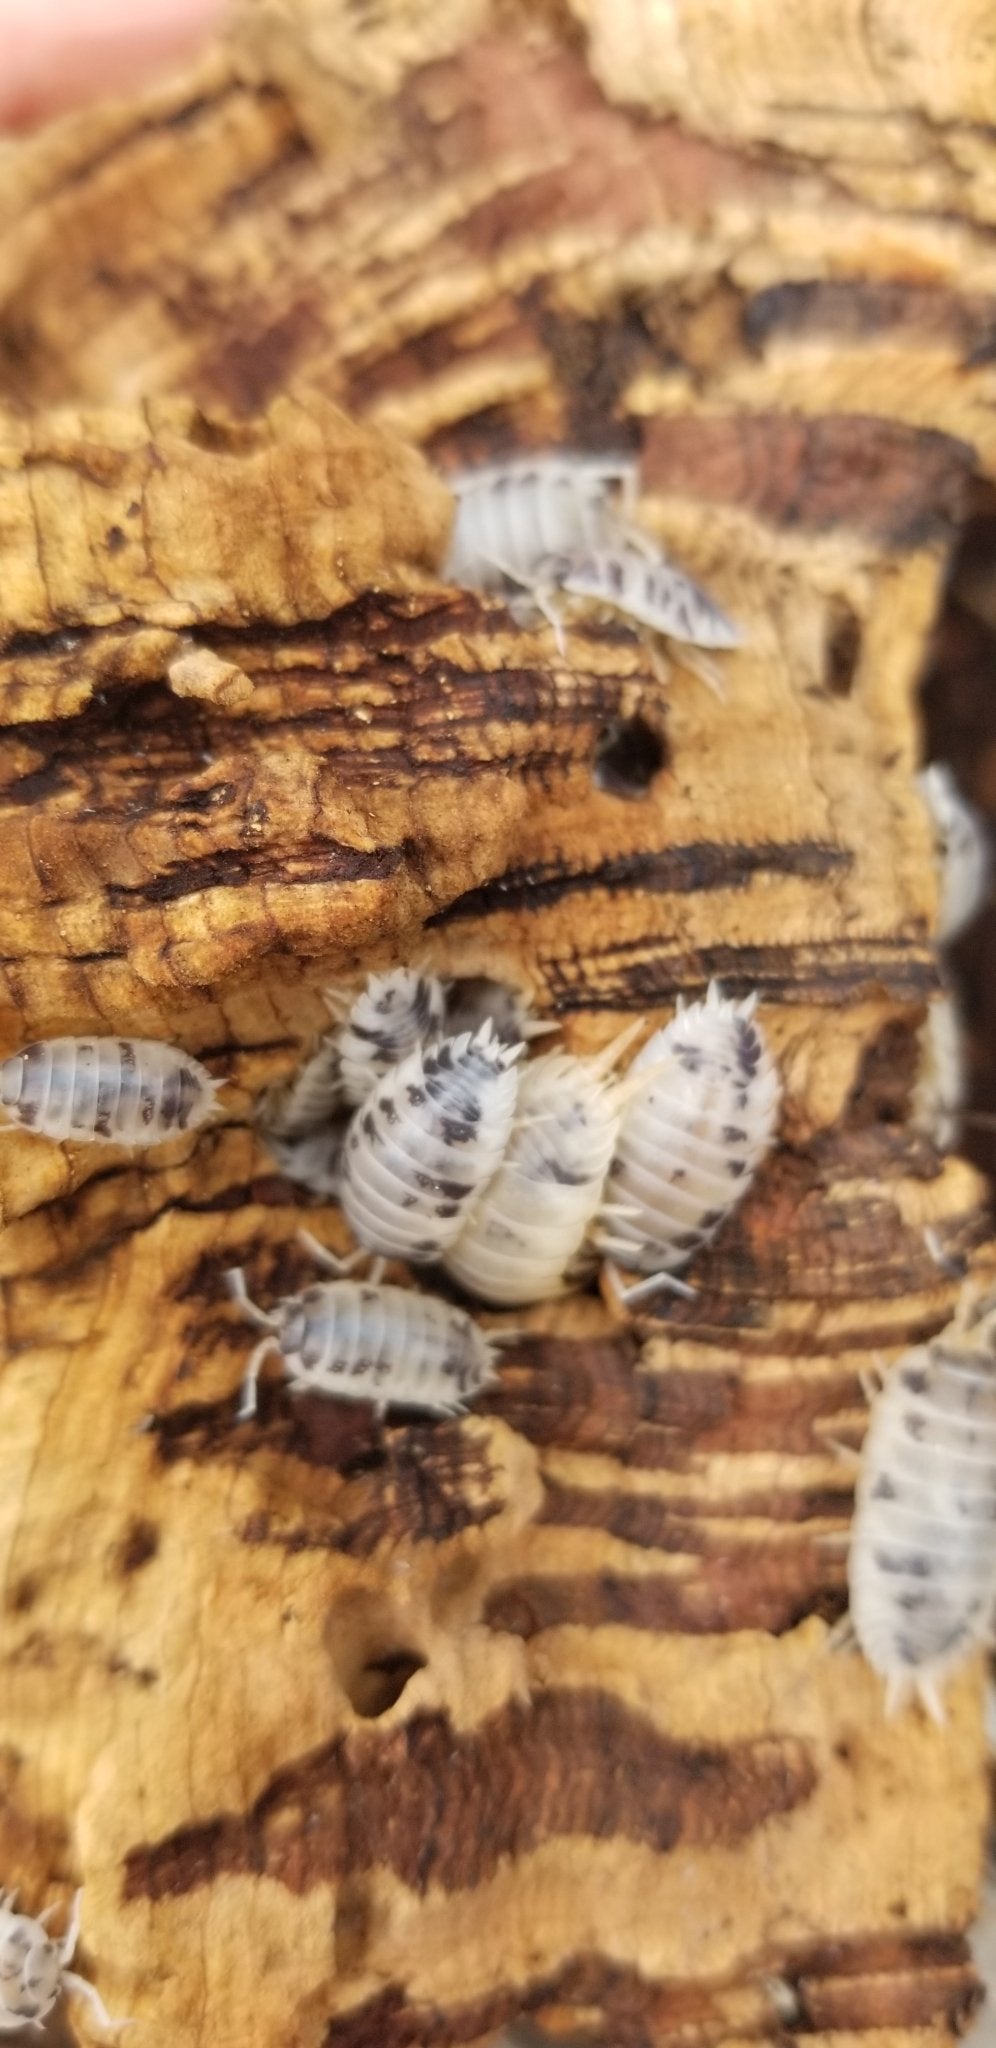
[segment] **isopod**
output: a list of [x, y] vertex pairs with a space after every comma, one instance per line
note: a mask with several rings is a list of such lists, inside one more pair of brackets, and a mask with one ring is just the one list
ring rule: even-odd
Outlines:
[[851, 1628], [866, 1659], [886, 1683], [886, 1708], [890, 1713], [914, 1694], [939, 1721], [943, 1716], [940, 1686], [955, 1665], [990, 1637], [996, 1580], [996, 1299], [974, 1305], [967, 1289], [956, 1317], [933, 1341], [909, 1350], [887, 1376], [874, 1402], [862, 1452], [848, 1564]]
[[610, 1079], [610, 1068], [640, 1026], [639, 1019], [597, 1058], [580, 1058], [564, 1053], [550, 1053], [523, 1069], [516, 1120], [501, 1167], [472, 1204], [461, 1234], [445, 1259], [446, 1270], [470, 1293], [497, 1305], [525, 1304], [555, 1296], [569, 1285], [568, 1271], [581, 1248], [601, 1199], [627, 1093], [649, 1086], [649, 1075], [624, 1082]]
[[57, 1141], [72, 1139], [147, 1147], [163, 1142], [176, 1133], [196, 1129], [213, 1111], [218, 1083], [196, 1059], [176, 1046], [135, 1038], [65, 1038], [36, 1042], [0, 1063], [0, 1101], [13, 1125]]
[[984, 819], [962, 793], [948, 764], [933, 762], [920, 774], [919, 781], [933, 818], [939, 848], [940, 890], [938, 937], [942, 943], [950, 943], [977, 915], [987, 895], [991, 870], [991, 847]]
[[549, 451], [516, 457], [455, 474], [447, 479], [458, 503], [446, 573], [451, 582], [483, 591], [500, 590], [507, 582], [533, 592], [544, 582], [539, 565], [554, 558], [599, 547], [615, 532], [615, 501], [627, 508], [636, 489], [637, 463], [624, 453], [593, 455]]
[[[336, 1035], [344, 1099], [355, 1106], [364, 1102], [378, 1079], [415, 1048], [438, 1036], [444, 1027], [445, 991], [438, 979], [406, 966], [370, 976], [363, 990], [351, 1003]], [[330, 1005], [341, 1000], [329, 991]]]
[[741, 644], [742, 633], [701, 587], [650, 545], [623, 538], [583, 554], [579, 552], [548, 569], [549, 579], [566, 594], [608, 606], [651, 632], [704, 649], [732, 649]]
[[260, 1107], [258, 1121], [267, 1139], [294, 1140], [304, 1138], [326, 1128], [333, 1118], [346, 1107], [348, 1101], [342, 1077], [340, 1052], [335, 1037], [331, 1035], [325, 1037], [284, 1086], [268, 1091]]
[[345, 1146], [341, 1205], [358, 1243], [375, 1252], [417, 1263], [439, 1259], [459, 1235], [472, 1199], [499, 1167], [510, 1135], [518, 1087], [514, 1063], [524, 1048], [504, 1046], [487, 1020], [477, 1033], [439, 1040], [425, 1050], [419, 1045], [379, 1081], [365, 1104], [355, 1112]]
[[961, 1131], [968, 1092], [968, 1058], [965, 1032], [956, 997], [949, 989], [931, 1000], [919, 1037], [919, 1060], [910, 1105], [911, 1120], [914, 1127], [928, 1137], [939, 1152], [946, 1153], [957, 1146]]
[[[780, 1096], [778, 1073], [755, 1018], [756, 995], [739, 1002], [723, 997], [717, 984], [711, 982], [705, 999], [686, 1006], [680, 1000], [674, 1020], [648, 1040], [629, 1071], [636, 1077], [645, 1066], [658, 1069], [645, 1092], [626, 1109], [608, 1179], [612, 1207], [603, 1213], [595, 1240], [597, 1247], [637, 1271], [663, 1276], [682, 1268], [713, 1236], [746, 1192], [773, 1139]], [[629, 1289], [630, 1300], [644, 1290]]]
[[266, 1355], [279, 1354], [292, 1392], [313, 1391], [347, 1400], [372, 1402], [380, 1415], [391, 1405], [413, 1406], [437, 1415], [456, 1415], [497, 1376], [493, 1341], [460, 1309], [437, 1298], [381, 1282], [382, 1260], [376, 1261], [366, 1281], [345, 1277], [360, 1255], [339, 1262], [304, 1231], [299, 1236], [320, 1264], [339, 1276], [284, 1298], [270, 1314], [259, 1309], [248, 1297], [241, 1268], [227, 1274], [230, 1291], [248, 1319], [268, 1333], [251, 1355], [243, 1385], [238, 1415], [241, 1421], [256, 1413], [258, 1375]]
[[30, 2025], [42, 2032], [41, 2024], [52, 2011], [62, 1993], [68, 1990], [88, 1999], [99, 2025], [110, 2030], [125, 2023], [111, 2019], [94, 1987], [67, 1967], [74, 1953], [80, 1925], [80, 1892], [75, 1893], [67, 1932], [59, 1939], [48, 1935], [46, 1924], [53, 1909], [49, 1908], [36, 1918], [15, 1911], [17, 1892], [0, 1893], [0, 2034], [13, 2034]]

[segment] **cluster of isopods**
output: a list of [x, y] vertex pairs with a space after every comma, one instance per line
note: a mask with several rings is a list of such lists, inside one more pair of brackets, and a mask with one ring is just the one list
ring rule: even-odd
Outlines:
[[[779, 1099], [778, 1075], [754, 1015], [756, 1000], [728, 1000], [715, 985], [651, 1038], [625, 1076], [613, 1070], [640, 1025], [630, 1026], [598, 1057], [551, 1051], [523, 1061], [527, 1040], [540, 1031], [516, 993], [483, 979], [450, 987], [412, 968], [372, 976], [351, 1003], [338, 1002], [339, 1023], [263, 1114], [270, 1142], [296, 1177], [337, 1196], [358, 1246], [378, 1259], [441, 1267], [465, 1293], [498, 1309], [540, 1302], [582, 1283], [603, 1257], [650, 1278], [619, 1289], [627, 1302], [663, 1285], [684, 1287], [674, 1276], [711, 1238], [741, 1198], [773, 1139]], [[367, 1279], [340, 1278], [285, 1299], [270, 1316], [254, 1307], [239, 1273], [231, 1283], [246, 1312], [268, 1332], [249, 1362], [242, 1412], [253, 1412], [258, 1365], [275, 1349], [293, 1386], [446, 1412], [481, 1389], [494, 1370], [491, 1349], [464, 1311]]]
[[[518, 600], [547, 617], [562, 645], [562, 601], [567, 598], [610, 610], [635, 627], [700, 650], [728, 650], [740, 644], [740, 631], [711, 598], [632, 521], [637, 491], [637, 463], [625, 454], [597, 456], [550, 450], [453, 473], [447, 479], [458, 504], [446, 574], [453, 583], [476, 590], [518, 593]], [[697, 665], [705, 680], [716, 683], [711, 670], [700, 660]]]

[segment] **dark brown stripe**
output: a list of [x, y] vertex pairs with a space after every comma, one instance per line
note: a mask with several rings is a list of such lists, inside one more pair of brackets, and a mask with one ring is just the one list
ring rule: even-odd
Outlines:
[[968, 445], [947, 435], [865, 415], [836, 414], [809, 420], [783, 413], [749, 417], [658, 419], [648, 423], [641, 476], [643, 490], [739, 506], [776, 527], [816, 532], [848, 528], [892, 550], [911, 550], [949, 539], [962, 520], [973, 459]]
[[[736, 1980], [656, 1983], [597, 1952], [573, 1957], [559, 1970], [448, 2009], [408, 2003], [401, 1985], [393, 1984], [329, 2022], [322, 2048], [462, 2048], [521, 2018], [556, 2016], [558, 2039], [567, 2027], [578, 2048], [649, 2048], [704, 2048], [730, 2037], [778, 2040], [824, 2030], [815, 2013], [834, 2007], [834, 2027], [854, 2034], [868, 2027], [949, 2027], [961, 2033], [982, 1992], [963, 1937], [909, 1934], [903, 1940], [877, 1936], [833, 1944], [833, 1957], [820, 1963], [818, 1951], [797, 1950], [749, 1959]], [[738, 2002], [733, 2015], [727, 2001], [739, 1984], [756, 1985], [778, 1982], [797, 2001], [797, 2015], [787, 2024], [771, 2000], [770, 2014], [751, 2025]]]
[[231, 1814], [131, 1851], [126, 1859], [125, 1898], [158, 1898], [196, 1890], [228, 1872], [263, 1874], [295, 1891], [384, 1864], [415, 1891], [469, 1889], [490, 1877], [506, 1858], [523, 1856], [542, 1842], [571, 1835], [624, 1838], [665, 1853], [676, 1845], [731, 1845], [810, 1798], [817, 1778], [807, 1747], [795, 1740], [761, 1739], [724, 1748], [678, 1743], [660, 1734], [646, 1718], [597, 1690], [544, 1692], [528, 1705], [513, 1701], [478, 1728], [461, 1732], [442, 1714], [423, 1713], [379, 1736], [365, 1729], [341, 1738], [282, 1773], [245, 1815]]
[[830, 1553], [802, 1543], [792, 1547], [737, 1546], [721, 1557], [699, 1560], [689, 1575], [631, 1577], [613, 1570], [567, 1576], [523, 1575], [494, 1588], [487, 1600], [484, 1619], [492, 1629], [528, 1640], [545, 1631], [568, 1625], [589, 1628], [620, 1626], [660, 1633], [711, 1635], [751, 1628], [780, 1636], [813, 1614], [835, 1621], [846, 1610], [847, 1598], [843, 1580], [843, 1554], [836, 1561]]
[[744, 315], [744, 336], [752, 347], [761, 351], [770, 339], [815, 337], [850, 342], [878, 342], [884, 334], [904, 333], [917, 344], [944, 342], [965, 359], [986, 360], [996, 338], [996, 300], [980, 296], [957, 294], [943, 287], [892, 280], [879, 281], [852, 275], [844, 278], [789, 281], [759, 291], [747, 304]]
[[[539, 1521], [560, 1526], [598, 1529], [626, 1543], [671, 1554], [708, 1556], [737, 1543], [738, 1554], [744, 1554], [734, 1531], [727, 1531], [725, 1524], [756, 1519], [795, 1526], [810, 1520], [846, 1519], [850, 1513], [853, 1486], [843, 1472], [838, 1486], [745, 1492], [713, 1499], [705, 1492], [680, 1497], [561, 1485], [547, 1478]], [[746, 1548], [752, 1548], [757, 1539], [749, 1539]]]
[[832, 1005], [888, 995], [900, 1001], [922, 1003], [940, 988], [936, 959], [920, 934], [895, 939], [871, 938], [855, 944], [736, 946], [724, 942], [689, 953], [674, 953], [658, 932], [649, 930], [639, 939], [551, 959], [546, 971], [551, 1001], [558, 1014], [591, 1009], [642, 1010], [672, 1003], [677, 993], [700, 995], [710, 979], [719, 978], [728, 995], [744, 995], [756, 989], [761, 1001], [802, 1001]]
[[852, 856], [846, 850], [815, 841], [786, 844], [737, 845], [703, 842], [656, 851], [641, 851], [605, 861], [590, 869], [571, 871], [565, 862], [556, 860], [511, 870], [480, 887], [467, 892], [428, 922], [438, 925], [503, 910], [547, 908], [569, 896], [604, 891], [634, 890], [646, 893], [697, 893], [712, 889], [745, 888], [754, 874], [782, 874], [817, 879], [852, 866]]

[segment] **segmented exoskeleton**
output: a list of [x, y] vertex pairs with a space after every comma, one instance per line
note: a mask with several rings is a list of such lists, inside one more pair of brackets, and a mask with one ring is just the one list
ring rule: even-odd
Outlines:
[[929, 1343], [911, 1349], [887, 1374], [874, 1402], [862, 1452], [848, 1564], [851, 1627], [864, 1656], [885, 1681], [888, 1712], [914, 1694], [937, 1719], [944, 1718], [940, 1687], [953, 1668], [974, 1648], [990, 1640], [996, 1587], [996, 1299], [975, 1302], [967, 1289], [954, 1321]]
[[[680, 1000], [675, 1018], [647, 1042], [629, 1072], [635, 1076], [645, 1067], [657, 1068], [646, 1091], [625, 1110], [608, 1181], [612, 1207], [602, 1218], [594, 1241], [600, 1249], [629, 1267], [658, 1276], [678, 1271], [710, 1240], [745, 1193], [773, 1139], [780, 1095], [779, 1077], [755, 1018], [756, 996], [738, 1002], [725, 998], [713, 982], [704, 1000], [685, 1006]], [[630, 1290], [630, 1300], [651, 1288]]]
[[446, 572], [447, 580], [475, 589], [498, 590], [507, 582], [532, 592], [544, 581], [538, 567], [547, 560], [598, 547], [615, 532], [619, 508], [629, 509], [635, 489], [638, 465], [625, 453], [597, 455], [550, 451], [518, 456], [452, 475], [447, 480], [458, 502]]
[[404, 966], [370, 976], [360, 993], [349, 1001], [330, 991], [327, 996], [330, 1006], [338, 1005], [345, 1013], [335, 1036], [345, 1101], [355, 1106], [364, 1102], [377, 1081], [416, 1047], [439, 1036], [444, 1027], [445, 993], [442, 983], [434, 977]]
[[655, 548], [624, 539], [563, 561], [553, 579], [557, 587], [569, 595], [612, 607], [626, 620], [643, 626], [653, 633], [704, 649], [732, 649], [741, 644], [742, 634], [710, 596], [684, 572], [671, 563]]
[[245, 1419], [256, 1412], [258, 1375], [266, 1355], [278, 1353], [293, 1393], [310, 1391], [353, 1401], [371, 1401], [380, 1414], [391, 1404], [415, 1407], [437, 1415], [457, 1414], [496, 1377], [494, 1343], [464, 1311], [435, 1297], [382, 1282], [383, 1260], [376, 1261], [365, 1281], [346, 1277], [364, 1253], [340, 1262], [305, 1232], [299, 1237], [319, 1263], [338, 1276], [282, 1299], [271, 1313], [260, 1310], [248, 1297], [241, 1268], [227, 1274], [230, 1291], [245, 1315], [268, 1333], [252, 1354], [243, 1384], [238, 1418]]
[[61, 1994], [68, 1990], [88, 2000], [99, 2025], [110, 2030], [126, 2023], [111, 2019], [94, 1987], [67, 1967], [73, 1955], [79, 1931], [81, 1891], [74, 1896], [67, 1932], [60, 1938], [49, 1936], [46, 1924], [54, 1908], [49, 1908], [36, 1918], [16, 1911], [16, 1891], [0, 1893], [0, 2034], [18, 2033], [29, 2025], [42, 2032], [41, 2024], [53, 2010]]
[[599, 1205], [626, 1098], [649, 1085], [649, 1075], [612, 1081], [609, 1070], [641, 1024], [637, 1020], [597, 1058], [582, 1058], [554, 1051], [523, 1069], [516, 1118], [509, 1144], [497, 1173], [473, 1202], [461, 1233], [445, 1259], [446, 1269], [469, 1292], [493, 1304], [510, 1305], [539, 1301], [562, 1292], [570, 1283], [570, 1271]]
[[506, 1046], [496, 1037], [489, 1019], [476, 1034], [441, 1039], [425, 1050], [418, 1046], [379, 1081], [351, 1123], [345, 1150], [341, 1198], [343, 1210], [358, 1242], [373, 1251], [419, 1264], [440, 1258], [459, 1235], [471, 1201], [500, 1165], [510, 1135], [518, 1087], [514, 1063], [524, 1048]]
[[35, 1042], [0, 1063], [0, 1101], [13, 1125], [54, 1140], [101, 1141], [128, 1146], [152, 1146], [200, 1125], [213, 1111], [218, 1083], [196, 1059], [178, 1047], [137, 1038], [64, 1038]]

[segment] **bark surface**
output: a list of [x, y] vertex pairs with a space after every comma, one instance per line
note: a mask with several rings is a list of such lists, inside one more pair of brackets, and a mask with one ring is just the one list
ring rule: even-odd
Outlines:
[[[872, 1672], [827, 1642], [842, 1609], [852, 1478], [836, 1447], [863, 1434], [862, 1371], [944, 1325], [966, 1267], [993, 1269], [982, 1180], [912, 1128], [923, 1022], [941, 992], [933, 834], [913, 779], [924, 749], [917, 692], [954, 547], [994, 468], [991, 32], [968, 0], [938, 27], [923, 7], [743, 8], [587, 0], [563, 9], [261, 0], [194, 75], [0, 156], [0, 1054], [35, 1036], [110, 1031], [182, 1042], [225, 1081], [216, 1122], [145, 1157], [5, 1133], [0, 1144], [4, 1350], [0, 1384], [0, 1873], [32, 1910], [84, 1883], [82, 1965], [144, 2048], [472, 2048], [518, 2017], [596, 2048], [727, 2048], [778, 2038], [943, 2048], [977, 1999], [966, 1936], [976, 1902], [986, 1810], [980, 1667], [958, 1675], [942, 1730], [913, 1710], [889, 1722]], [[495, 1390], [462, 1422], [433, 1422], [287, 1394], [268, 1368], [256, 1425], [236, 1423], [237, 1389], [253, 1337], [226, 1297], [231, 1264], [267, 1305], [311, 1276], [297, 1228], [346, 1248], [339, 1211], [304, 1201], [260, 1143], [253, 1111], [328, 1025], [321, 991], [397, 959], [519, 983], [575, 1050], [601, 1046], [634, 1014], [658, 1023], [715, 975], [730, 994], [756, 989], [786, 1090], [778, 1145], [746, 1202], [693, 1270], [697, 1295], [626, 1322], [593, 1292], [520, 1314]], [[441, 580], [452, 502], [434, 469], [552, 442], [639, 452], [641, 520], [745, 628], [718, 695], [605, 617], [572, 619], [565, 641]]]

